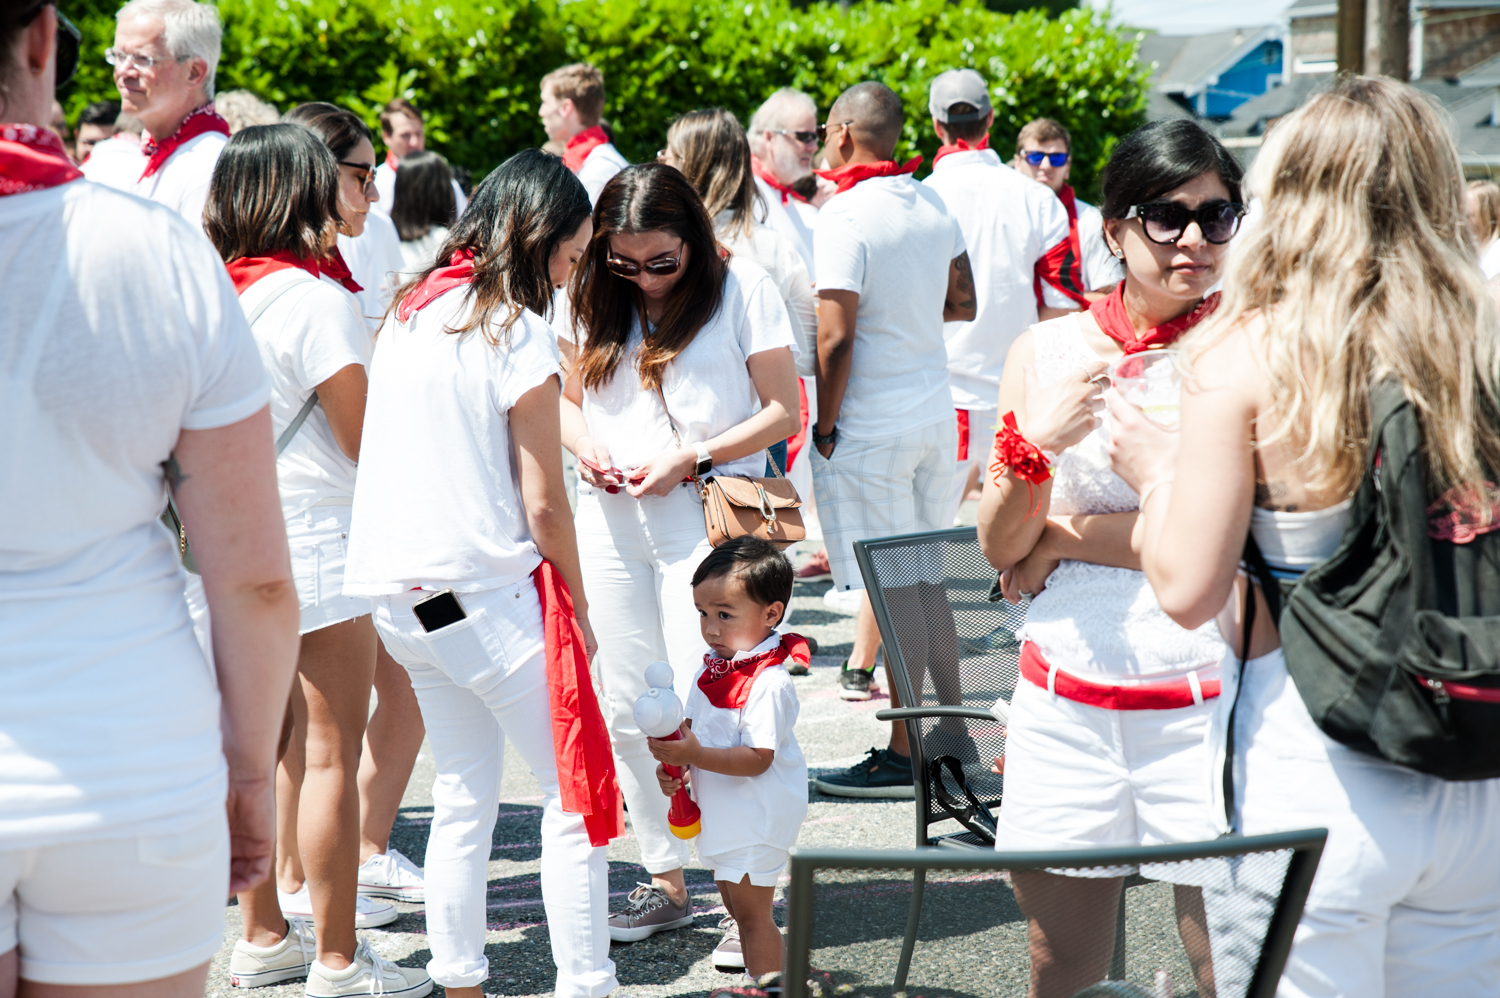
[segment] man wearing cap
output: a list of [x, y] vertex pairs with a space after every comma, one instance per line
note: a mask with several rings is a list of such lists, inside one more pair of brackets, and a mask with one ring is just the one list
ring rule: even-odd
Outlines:
[[939, 194], [963, 231], [974, 273], [977, 314], [973, 321], [944, 324], [952, 402], [958, 422], [958, 474], [945, 525], [951, 524], [965, 493], [972, 489], [992, 443], [1001, 370], [1012, 342], [1035, 322], [1078, 309], [1078, 304], [1057, 285], [1068, 276], [1049, 262], [1049, 250], [1068, 255], [1070, 226], [1061, 201], [1005, 164], [987, 144], [994, 116], [985, 80], [971, 68], [944, 71], [931, 84], [929, 106], [935, 131], [942, 142], [926, 185]]
[[1112, 255], [1104, 241], [1101, 215], [1098, 209], [1076, 197], [1072, 188], [1067, 182], [1071, 167], [1071, 136], [1065, 127], [1053, 119], [1041, 118], [1027, 123], [1019, 133], [1016, 158], [1011, 163], [1019, 173], [1039, 182], [1053, 191], [1067, 213], [1070, 226], [1070, 246], [1068, 254], [1077, 264], [1082, 280], [1081, 286], [1062, 289], [1082, 307], [1102, 297], [1123, 278], [1122, 263]]

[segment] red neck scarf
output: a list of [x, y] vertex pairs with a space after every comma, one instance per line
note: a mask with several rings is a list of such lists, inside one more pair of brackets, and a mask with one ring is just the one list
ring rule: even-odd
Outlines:
[[202, 134], [216, 132], [228, 136], [230, 131], [227, 121], [218, 115], [211, 101], [191, 111], [171, 137], [158, 141], [147, 133], [143, 135], [141, 150], [149, 159], [140, 180], [144, 180], [154, 175], [178, 148], [190, 140]]
[[610, 740], [592, 682], [584, 642], [567, 585], [550, 561], [543, 560], [533, 574], [543, 613], [547, 679], [561, 809], [582, 816], [592, 846], [603, 846], [623, 832], [624, 819]]
[[806, 203], [808, 199], [788, 186], [780, 182], [758, 158], [752, 155], [751, 164], [754, 175], [781, 195], [781, 204], [786, 205], [790, 199]]
[[84, 176], [68, 159], [62, 141], [50, 129], [30, 124], [0, 123], [0, 197], [46, 189], [74, 181]]
[[564, 164], [575, 174], [581, 169], [585, 161], [595, 148], [609, 142], [608, 134], [601, 127], [596, 125], [581, 132], [569, 139], [566, 145], [563, 157]]
[[956, 152], [989, 149], [989, 136], [987, 132], [972, 144], [963, 139], [958, 139], [952, 144], [940, 146], [933, 159], [934, 167], [945, 156]]
[[778, 646], [766, 652], [740, 660], [725, 660], [706, 653], [704, 657], [704, 668], [697, 680], [698, 686], [714, 707], [740, 710], [748, 700], [754, 681], [766, 668], [780, 664], [789, 657], [805, 665], [810, 662], [810, 648], [805, 638], [795, 634], [785, 634]]
[[399, 160], [392, 152], [388, 150], [385, 159], [385, 164], [391, 168], [394, 171], [399, 169]]
[[1121, 281], [1108, 296], [1093, 303], [1088, 310], [1102, 331], [1119, 343], [1126, 355], [1144, 351], [1156, 347], [1167, 347], [1184, 333], [1213, 312], [1219, 303], [1220, 293], [1216, 292], [1207, 296], [1188, 313], [1155, 327], [1138, 336], [1126, 310], [1123, 299], [1126, 281]]
[[924, 158], [919, 155], [902, 165], [889, 160], [872, 163], [850, 163], [836, 169], [824, 171], [814, 171], [820, 176], [835, 183], [837, 187], [836, 193], [842, 193], [852, 188], [862, 181], [876, 177], [884, 177], [913, 174], [920, 166]]
[[360, 294], [364, 289], [353, 279], [352, 274], [339, 249], [335, 245], [327, 259], [319, 262], [319, 266], [321, 273], [331, 277], [342, 285], [352, 294]]
[[399, 321], [407, 323], [412, 315], [452, 288], [472, 283], [474, 279], [473, 250], [457, 251], [451, 256], [449, 266], [433, 269], [418, 287], [407, 293], [397, 307], [396, 314]]
[[299, 257], [289, 251], [282, 251], [269, 256], [257, 257], [242, 257], [225, 264], [238, 294], [242, 294], [252, 285], [264, 277], [279, 271], [294, 268], [300, 268], [315, 277], [319, 277], [320, 269], [316, 261]]

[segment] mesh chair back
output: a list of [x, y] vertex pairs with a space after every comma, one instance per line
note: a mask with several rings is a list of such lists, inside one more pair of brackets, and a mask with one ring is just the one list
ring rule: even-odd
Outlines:
[[[886, 657], [903, 707], [975, 707], [988, 717], [927, 717], [908, 721], [916, 783], [918, 844], [929, 844], [928, 826], [949, 818], [932, 775], [937, 763], [950, 799], [962, 803], [955, 771], [958, 767], [978, 802], [992, 808], [1000, 803], [1004, 777], [991, 772], [995, 759], [1004, 757], [1006, 709], [1019, 679], [1019, 645], [1015, 636], [1025, 621], [1025, 607], [990, 598], [997, 576], [979, 546], [974, 526], [854, 543], [854, 549], [881, 633]], [[982, 844], [972, 833], [959, 833], [946, 840], [946, 844]]]

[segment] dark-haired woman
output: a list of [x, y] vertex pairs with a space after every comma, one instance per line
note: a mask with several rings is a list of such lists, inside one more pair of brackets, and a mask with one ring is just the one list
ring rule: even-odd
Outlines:
[[364, 412], [369, 339], [352, 295], [328, 269], [340, 226], [338, 165], [324, 144], [300, 125], [280, 124], [245, 128], [228, 142], [214, 173], [205, 210], [205, 230], [230, 271], [271, 381], [271, 416], [278, 443], [278, 481], [301, 612], [298, 675], [291, 694], [292, 741], [307, 765], [294, 813], [310, 911], [316, 916], [315, 960], [309, 960], [308, 929], [298, 918], [283, 918], [274, 878], [240, 896], [245, 929], [232, 957], [231, 973], [244, 987], [307, 976], [309, 995], [344, 994], [349, 987], [380, 984], [389, 994], [426, 995], [432, 986], [423, 972], [392, 968], [356, 939], [358, 798], [355, 780], [375, 661], [375, 637], [367, 600], [342, 595], [346, 542]]
[[[1046, 850], [1198, 841], [1214, 838], [1206, 742], [1224, 646], [1212, 624], [1186, 631], [1164, 614], [1142, 572], [1136, 527], [1141, 498], [1110, 469], [1101, 414], [1106, 371], [1124, 357], [1165, 347], [1213, 310], [1218, 296], [1208, 297], [1241, 217], [1240, 167], [1219, 143], [1191, 121], [1148, 124], [1119, 142], [1103, 174], [1105, 239], [1127, 275], [1110, 295], [1087, 310], [1040, 323], [1021, 336], [1009, 352], [998, 399], [1002, 420], [978, 515], [981, 546], [999, 570], [1008, 599], [1032, 594], [1007, 739], [1005, 800], [998, 817], [997, 848]], [[1016, 897], [1030, 920], [1033, 998], [1069, 996], [1106, 975], [1111, 948], [1098, 942], [1112, 932], [1121, 879], [1015, 874]], [[1209, 993], [1212, 977], [1201, 894], [1194, 886], [1177, 886], [1178, 921], [1202, 993]]]
[[515, 746], [543, 789], [541, 887], [557, 973], [554, 991], [561, 998], [601, 998], [617, 986], [606, 933], [608, 874], [603, 847], [617, 829], [618, 798], [604, 725], [589, 682], [588, 661], [594, 650], [562, 468], [559, 423], [560, 371], [545, 314], [592, 233], [585, 189], [558, 159], [530, 149], [506, 161], [483, 182], [443, 250], [443, 261], [403, 287], [376, 345], [345, 589], [373, 597], [377, 628], [385, 645], [412, 677], [435, 758], [434, 813], [426, 856], [429, 971], [453, 998], [479, 998], [486, 977], [486, 883], [506, 739]]
[[620, 781], [651, 883], [632, 893], [627, 910], [610, 919], [610, 938], [628, 942], [692, 923], [692, 910], [682, 873], [688, 845], [672, 835], [645, 737], [633, 723], [633, 704], [646, 689], [644, 669], [657, 659], [672, 664], [678, 695], [684, 698], [705, 650], [690, 589], [692, 573], [710, 549], [694, 478], [707, 474], [762, 476], [766, 447], [791, 435], [799, 427], [793, 330], [776, 285], [761, 267], [721, 252], [710, 219], [697, 193], [677, 169], [652, 163], [628, 168], [610, 180], [597, 202], [593, 237], [570, 286], [576, 353], [563, 396], [563, 442], [577, 456], [580, 478], [576, 521], [600, 647], [598, 667]]
[[452, 171], [446, 160], [436, 152], [420, 150], [403, 157], [395, 182], [395, 199], [390, 215], [401, 240], [401, 251], [407, 276], [423, 273], [436, 262], [437, 252], [446, 242], [456, 217], [456, 202]]

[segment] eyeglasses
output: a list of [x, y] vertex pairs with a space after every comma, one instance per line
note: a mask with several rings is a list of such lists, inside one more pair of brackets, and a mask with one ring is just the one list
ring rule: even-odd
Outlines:
[[810, 145], [818, 142], [821, 134], [819, 130], [811, 131], [796, 131], [784, 129], [769, 129], [770, 133], [791, 137], [798, 143], [804, 145]]
[[655, 276], [669, 276], [679, 271], [683, 245], [679, 247], [676, 256], [668, 259], [656, 258], [643, 265], [634, 261], [620, 259], [611, 255], [606, 258], [606, 266], [609, 271], [621, 277], [632, 278], [640, 276], [643, 272]]
[[339, 161], [339, 165], [347, 167], [354, 171], [354, 177], [360, 181], [362, 189], [373, 185], [376, 172], [376, 167], [367, 164]]
[[128, 71], [133, 66], [144, 71], [149, 71], [158, 64], [173, 61], [180, 62], [184, 60], [173, 57], [157, 57], [115, 49], [109, 49], [104, 52], [105, 61], [112, 66]]
[[1040, 166], [1045, 159], [1052, 168], [1060, 168], [1068, 163], [1070, 156], [1069, 152], [1051, 153], [1036, 151], [1021, 152], [1021, 158], [1034, 168]]
[[[817, 126], [816, 138], [821, 142], [827, 143], [828, 124], [820, 122]], [[853, 119], [838, 123], [835, 127], [842, 127], [853, 123]]]
[[[54, 11], [57, 22], [56, 47], [55, 87], [60, 88], [71, 80], [79, 64], [81, 43], [81, 32], [63, 13], [54, 7]], [[21, 20], [22, 26], [28, 25], [46, 7], [53, 4], [41, 3]]]
[[1241, 218], [1248, 212], [1243, 204], [1219, 200], [1206, 203], [1194, 210], [1177, 202], [1167, 201], [1131, 206], [1124, 218], [1140, 218], [1145, 236], [1153, 242], [1163, 245], [1175, 245], [1182, 237], [1189, 223], [1196, 220], [1207, 242], [1217, 245], [1227, 243], [1237, 232]]

